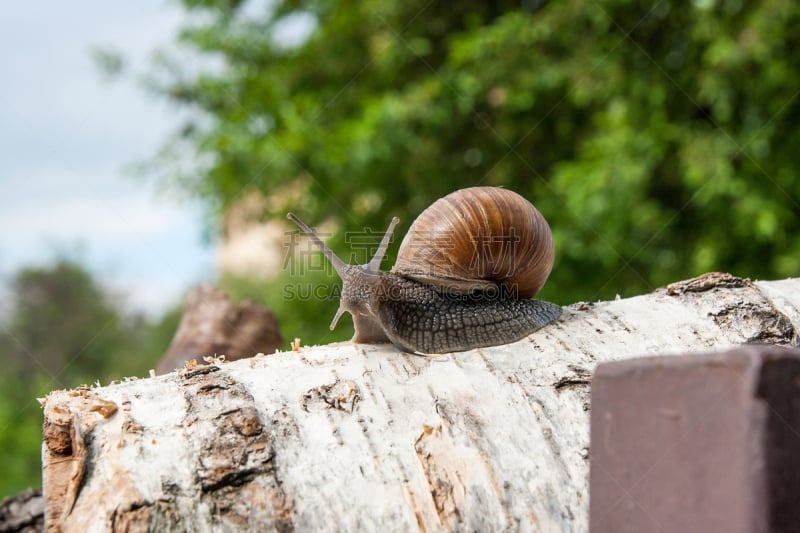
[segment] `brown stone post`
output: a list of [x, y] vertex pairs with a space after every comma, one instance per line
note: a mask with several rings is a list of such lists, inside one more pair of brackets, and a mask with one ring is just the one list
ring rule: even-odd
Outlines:
[[592, 533], [655, 532], [800, 532], [800, 351], [765, 345], [745, 347], [721, 354], [642, 358], [598, 365], [592, 384], [590, 495], [590, 529]]

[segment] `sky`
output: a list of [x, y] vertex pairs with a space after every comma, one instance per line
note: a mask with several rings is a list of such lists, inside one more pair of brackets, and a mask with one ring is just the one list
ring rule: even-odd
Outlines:
[[[179, 125], [180, 109], [147, 91], [142, 82], [156, 49], [169, 46], [184, 16], [175, 4], [166, 0], [138, 0], [134, 2], [83, 1], [78, 4], [37, 0], [8, 3], [0, 16], [0, 232], [0, 283], [6, 287], [0, 297], [8, 306], [7, 284], [19, 267], [46, 265], [61, 253], [80, 260], [114, 293], [123, 297], [130, 308], [155, 316], [180, 301], [185, 291], [200, 282], [213, 281], [214, 247], [204, 238], [203, 207], [164, 192], [155, 176], [134, 175], [130, 167], [151, 158]], [[92, 50], [99, 48], [120, 51], [127, 61], [121, 77], [107, 78], [93, 61]]]

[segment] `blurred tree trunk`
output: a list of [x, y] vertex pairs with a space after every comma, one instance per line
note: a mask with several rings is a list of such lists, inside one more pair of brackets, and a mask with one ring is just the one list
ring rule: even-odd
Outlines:
[[589, 382], [596, 363], [648, 354], [707, 352], [751, 342], [798, 346], [797, 327], [800, 323], [800, 279], [759, 283], [715, 273], [626, 300], [571, 305], [557, 322], [516, 343], [432, 359], [400, 353], [390, 345], [335, 344], [182, 370], [168, 375], [95, 388], [53, 392], [46, 398], [43, 454], [47, 525], [49, 531], [136, 530], [279, 530], [346, 531], [383, 529], [392, 531], [501, 530], [586, 531], [588, 526]]
[[42, 531], [44, 527], [44, 500], [40, 489], [28, 489], [14, 496], [6, 498], [0, 502], [0, 532], [8, 532], [31, 533]]
[[160, 362], [156, 370], [159, 375], [181, 367], [190, 360], [194, 359], [199, 363], [203, 363], [205, 357], [223, 356], [230, 361], [252, 356], [258, 353], [271, 353], [280, 348], [283, 342], [277, 319], [271, 310], [251, 302], [233, 303], [223, 291], [207, 286], [199, 286], [190, 292], [187, 298], [182, 317], [169, 349]]

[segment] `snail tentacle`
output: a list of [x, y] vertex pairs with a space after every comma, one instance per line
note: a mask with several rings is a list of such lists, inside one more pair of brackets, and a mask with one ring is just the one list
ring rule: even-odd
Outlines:
[[292, 221], [319, 247], [321, 251], [330, 262], [336, 271], [340, 278], [342, 278], [345, 267], [349, 266], [337, 256], [319, 237], [314, 231], [293, 213], [289, 212], [286, 217]]
[[393, 235], [394, 230], [399, 222], [399, 217], [393, 217], [383, 237], [378, 249], [369, 263], [369, 269], [376, 271], [380, 270], [380, 267]]

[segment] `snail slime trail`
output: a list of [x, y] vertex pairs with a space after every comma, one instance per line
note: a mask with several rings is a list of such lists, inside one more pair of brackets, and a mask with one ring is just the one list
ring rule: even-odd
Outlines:
[[341, 297], [331, 330], [345, 311], [352, 315], [355, 328], [354, 342], [391, 342], [401, 349], [420, 354], [438, 354], [509, 343], [520, 339], [557, 319], [561, 313], [560, 305], [532, 298], [543, 286], [553, 266], [554, 248], [552, 233], [545, 219], [530, 202], [515, 192], [495, 187], [475, 187], [456, 191], [438, 200], [422, 212], [401, 242], [396, 265], [388, 273], [379, 269], [398, 219], [391, 221], [373, 258], [365, 265], [349, 265], [338, 258], [310, 228], [292, 213], [287, 216], [320, 248], [342, 280]]

